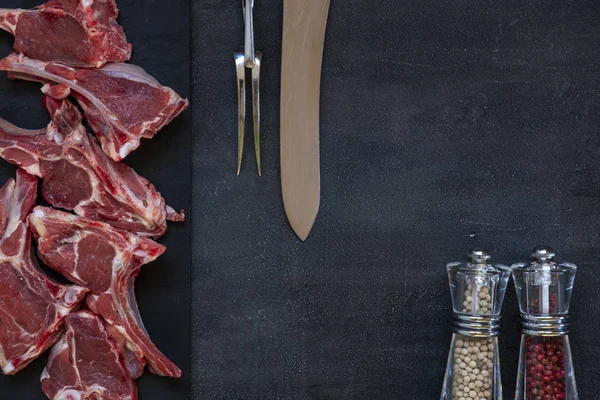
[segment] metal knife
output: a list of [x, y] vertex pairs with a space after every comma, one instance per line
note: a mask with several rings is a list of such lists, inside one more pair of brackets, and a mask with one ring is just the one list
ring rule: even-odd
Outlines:
[[319, 121], [320, 85], [324, 40], [330, 0], [284, 0], [281, 99], [281, 174], [284, 205], [289, 222], [300, 239], [306, 240], [314, 223], [319, 209], [320, 199]]

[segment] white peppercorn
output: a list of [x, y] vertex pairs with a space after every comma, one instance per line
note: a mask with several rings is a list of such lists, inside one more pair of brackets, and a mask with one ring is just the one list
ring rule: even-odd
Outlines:
[[[492, 400], [492, 394], [490, 389], [492, 385], [494, 353], [494, 343], [492, 338], [478, 338], [456, 335], [454, 354], [454, 370], [452, 400]], [[474, 310], [474, 299], [478, 316], [492, 313], [492, 305], [489, 287], [483, 286], [477, 294], [473, 294], [473, 288], [470, 284], [465, 292], [465, 300], [463, 304], [463, 312], [469, 313]]]

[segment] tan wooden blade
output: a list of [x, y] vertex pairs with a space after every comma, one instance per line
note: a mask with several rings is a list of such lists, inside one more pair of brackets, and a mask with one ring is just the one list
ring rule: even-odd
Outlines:
[[316, 219], [320, 201], [319, 121], [320, 87], [324, 39], [330, 0], [284, 0], [281, 100], [281, 174], [284, 205], [289, 222], [300, 239], [306, 240]]

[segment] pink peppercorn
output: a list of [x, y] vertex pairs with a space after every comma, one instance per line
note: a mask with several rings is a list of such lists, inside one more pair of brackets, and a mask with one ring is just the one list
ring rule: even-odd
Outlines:
[[526, 338], [526, 360], [527, 364], [526, 375], [526, 383], [528, 387], [527, 394], [527, 400], [560, 400], [565, 398], [565, 388], [564, 375], [565, 377], [562, 337], [543, 337], [531, 336]]

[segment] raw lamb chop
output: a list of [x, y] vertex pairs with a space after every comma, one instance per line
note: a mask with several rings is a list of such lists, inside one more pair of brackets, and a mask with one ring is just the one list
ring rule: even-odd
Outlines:
[[33, 256], [31, 244], [31, 235], [26, 223], [26, 218], [35, 203], [37, 192], [37, 179], [19, 169], [16, 180], [10, 180], [0, 191], [0, 356], [0, 366], [5, 374], [13, 375], [25, 367], [56, 342], [62, 333], [64, 317], [70, 313], [85, 297], [87, 290], [80, 287], [60, 285], [52, 281], [42, 272]]
[[39, 131], [28, 131], [17, 128], [0, 118], [0, 156], [24, 169], [31, 174], [43, 178], [42, 193], [47, 202], [56, 207], [75, 211], [79, 215], [106, 222], [114, 226], [146, 236], [159, 237], [166, 231], [166, 219], [180, 221], [185, 218], [166, 205], [165, 201], [150, 183], [126, 165], [115, 162], [105, 155], [93, 137], [87, 134], [82, 124], [82, 116], [76, 107], [67, 100], [56, 100], [45, 96], [44, 105], [51, 115], [52, 121], [47, 128]]
[[128, 375], [119, 358], [119, 354], [101, 319], [88, 311], [80, 311], [65, 317], [66, 333], [52, 349], [47, 365], [42, 374], [41, 380], [43, 392], [52, 400], [81, 399], [126, 400], [137, 400], [137, 389], [135, 383]]
[[0, 28], [9, 32], [15, 36], [14, 51], [29, 57], [44, 61], [53, 61], [76, 67], [100, 67], [107, 62], [121, 62], [129, 60], [131, 55], [131, 46], [127, 41], [122, 28], [117, 22], [118, 10], [114, 0], [52, 0], [34, 10], [10, 9], [0, 9]]
[[165, 251], [165, 247], [151, 240], [114, 228], [109, 225], [45, 207], [36, 207], [29, 218], [29, 224], [38, 242], [38, 253], [47, 265], [72, 281], [89, 289], [90, 293], [86, 300], [88, 307], [95, 313], [101, 316], [123, 336], [127, 339], [126, 346], [128, 350], [146, 358], [151, 371], [159, 375], [174, 377], [181, 377], [181, 370], [158, 350], [149, 337], [141, 320], [134, 293], [134, 281], [141, 266], [155, 260]]
[[188, 101], [183, 99], [171, 89], [163, 86], [139, 67], [129, 64], [108, 64], [99, 69], [92, 69], [69, 67], [58, 63], [40, 61], [14, 54], [0, 61], [0, 70], [9, 71], [9, 78], [37, 81], [48, 84], [59, 84], [59, 86], [45, 85], [43, 89], [45, 94], [62, 100], [71, 93], [78, 100], [92, 129], [98, 136], [104, 152], [116, 161], [120, 161], [139, 146], [141, 138], [151, 138], [189, 105]]

